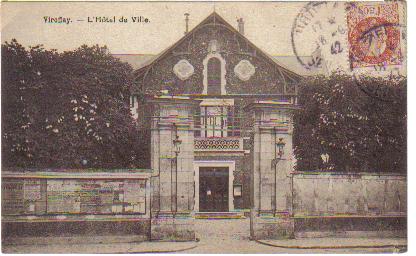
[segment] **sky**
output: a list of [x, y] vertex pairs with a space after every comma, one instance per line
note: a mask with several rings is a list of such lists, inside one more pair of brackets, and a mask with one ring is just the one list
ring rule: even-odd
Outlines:
[[[183, 35], [185, 28], [184, 13], [190, 13], [190, 30], [215, 10], [220, 15], [232, 25], [237, 28], [237, 18], [243, 18], [245, 22], [245, 35], [251, 41], [271, 55], [293, 56], [290, 34], [295, 17], [306, 3], [302, 2], [263, 2], [259, 3], [247, 2], [198, 2], [189, 3], [179, 2], [117, 2], [89, 2], [56, 3], [50, 2], [26, 2], [20, 3], [2, 2], [1, 14], [2, 42], [9, 41], [14, 38], [24, 46], [43, 44], [45, 48], [52, 48], [61, 51], [74, 49], [83, 44], [94, 45], [94, 44], [107, 45], [112, 54], [157, 54], [180, 39]], [[151, 23], [88, 23], [87, 18], [98, 16], [121, 17], [142, 16], [149, 19]], [[44, 16], [59, 17], [69, 17], [74, 21], [69, 24], [49, 24], [44, 21]]]

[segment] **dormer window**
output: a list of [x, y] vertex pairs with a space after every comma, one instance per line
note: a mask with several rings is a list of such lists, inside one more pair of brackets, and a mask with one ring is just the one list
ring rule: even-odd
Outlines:
[[209, 95], [226, 95], [226, 82], [225, 75], [226, 71], [225, 67], [226, 63], [224, 58], [218, 53], [209, 53], [203, 62], [204, 69], [203, 73], [204, 77], [203, 83], [204, 87], [202, 94]]

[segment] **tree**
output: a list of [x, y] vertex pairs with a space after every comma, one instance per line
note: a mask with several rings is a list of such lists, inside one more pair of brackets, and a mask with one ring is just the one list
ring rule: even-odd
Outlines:
[[[389, 77], [385, 78], [365, 77], [356, 78], [345, 75], [334, 74], [330, 77], [319, 76], [306, 79], [301, 83], [299, 99], [302, 108], [294, 114], [294, 144], [298, 170], [327, 170], [357, 172], [406, 172], [406, 77]], [[330, 158], [328, 163], [324, 163], [321, 158], [321, 154], [328, 154]]]
[[[42, 46], [31, 47], [28, 51], [16, 42], [2, 44], [3, 62], [6, 54], [8, 61], [2, 72], [3, 94], [8, 104], [3, 104], [3, 123], [3, 140], [8, 142], [3, 147], [3, 164], [11, 166], [54, 167], [90, 167], [107, 168], [130, 167], [144, 167], [148, 160], [142, 158], [145, 148], [141, 147], [138, 131], [131, 116], [129, 106], [129, 93], [133, 78], [132, 67], [111, 56], [106, 47], [95, 46], [91, 47], [84, 45], [75, 50], [59, 53], [54, 50], [45, 50]], [[16, 154], [16, 140], [23, 140], [25, 147]], [[12, 118], [23, 116], [17, 120]], [[23, 83], [21, 77], [25, 78]]]
[[2, 155], [3, 165], [8, 162], [19, 163], [23, 165], [27, 164], [30, 160], [30, 154], [29, 143], [27, 135], [27, 130], [31, 124], [29, 120], [28, 109], [28, 104], [26, 95], [33, 77], [32, 68], [29, 54], [18, 42], [14, 40], [9, 44], [2, 45], [2, 134]]

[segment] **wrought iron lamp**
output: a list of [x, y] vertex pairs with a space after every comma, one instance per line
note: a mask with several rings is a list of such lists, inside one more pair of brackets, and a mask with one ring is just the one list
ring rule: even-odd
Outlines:
[[173, 139], [173, 143], [175, 155], [177, 157], [179, 153], [180, 153], [182, 140], [180, 140], [178, 135], [176, 135], [174, 141]]
[[282, 157], [284, 153], [283, 148], [284, 150], [285, 142], [283, 142], [283, 138], [279, 138], [279, 140], [280, 141], [276, 142], [277, 154], [278, 158], [282, 158]]
[[178, 188], [177, 190], [178, 183], [177, 185], [178, 179], [177, 177], [178, 173], [178, 156], [181, 150], [181, 146], [182, 140], [180, 140], [178, 135], [177, 132], [177, 128], [176, 124], [174, 124], [175, 132], [175, 139], [171, 142], [173, 142], [174, 151], [175, 155], [174, 159], [175, 167], [175, 190], [174, 198], [175, 204], [173, 213], [175, 217], [176, 216], [177, 210], [177, 194]]
[[[276, 158], [272, 160], [272, 168], [274, 168], [274, 190], [273, 188], [274, 193], [273, 198], [274, 198], [273, 205], [273, 214], [274, 218], [276, 216], [277, 198], [277, 187], [276, 189], [277, 183], [277, 163], [281, 160], [283, 160], [282, 157], [284, 153], [284, 150], [285, 142], [283, 142], [283, 138], [279, 138], [277, 142], [276, 143], [276, 138], [275, 140], [276, 152], [275, 150], [276, 157], [275, 155]], [[276, 132], [275, 135], [276, 137]]]

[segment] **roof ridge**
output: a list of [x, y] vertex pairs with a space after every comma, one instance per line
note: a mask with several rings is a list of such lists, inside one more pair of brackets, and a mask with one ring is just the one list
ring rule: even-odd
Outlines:
[[299, 78], [303, 76], [287, 68], [283, 65], [278, 62], [270, 55], [250, 41], [246, 36], [242, 34], [222, 17], [214, 10], [213, 12], [204, 19], [197, 25], [183, 36], [179, 40], [172, 44], [161, 52], [149, 60], [140, 68], [135, 72], [142, 72], [146, 68], [156, 62], [163, 57], [165, 53], [170, 52], [168, 51], [178, 45], [185, 40], [193, 33], [197, 30], [208, 20], [212, 17], [214, 17], [214, 23], [217, 18], [221, 22], [225, 24], [225, 27], [229, 29], [233, 32], [238, 34], [242, 38], [257, 51], [264, 55], [268, 59], [275, 65], [278, 66], [280, 72], [284, 72], [295, 76]]

